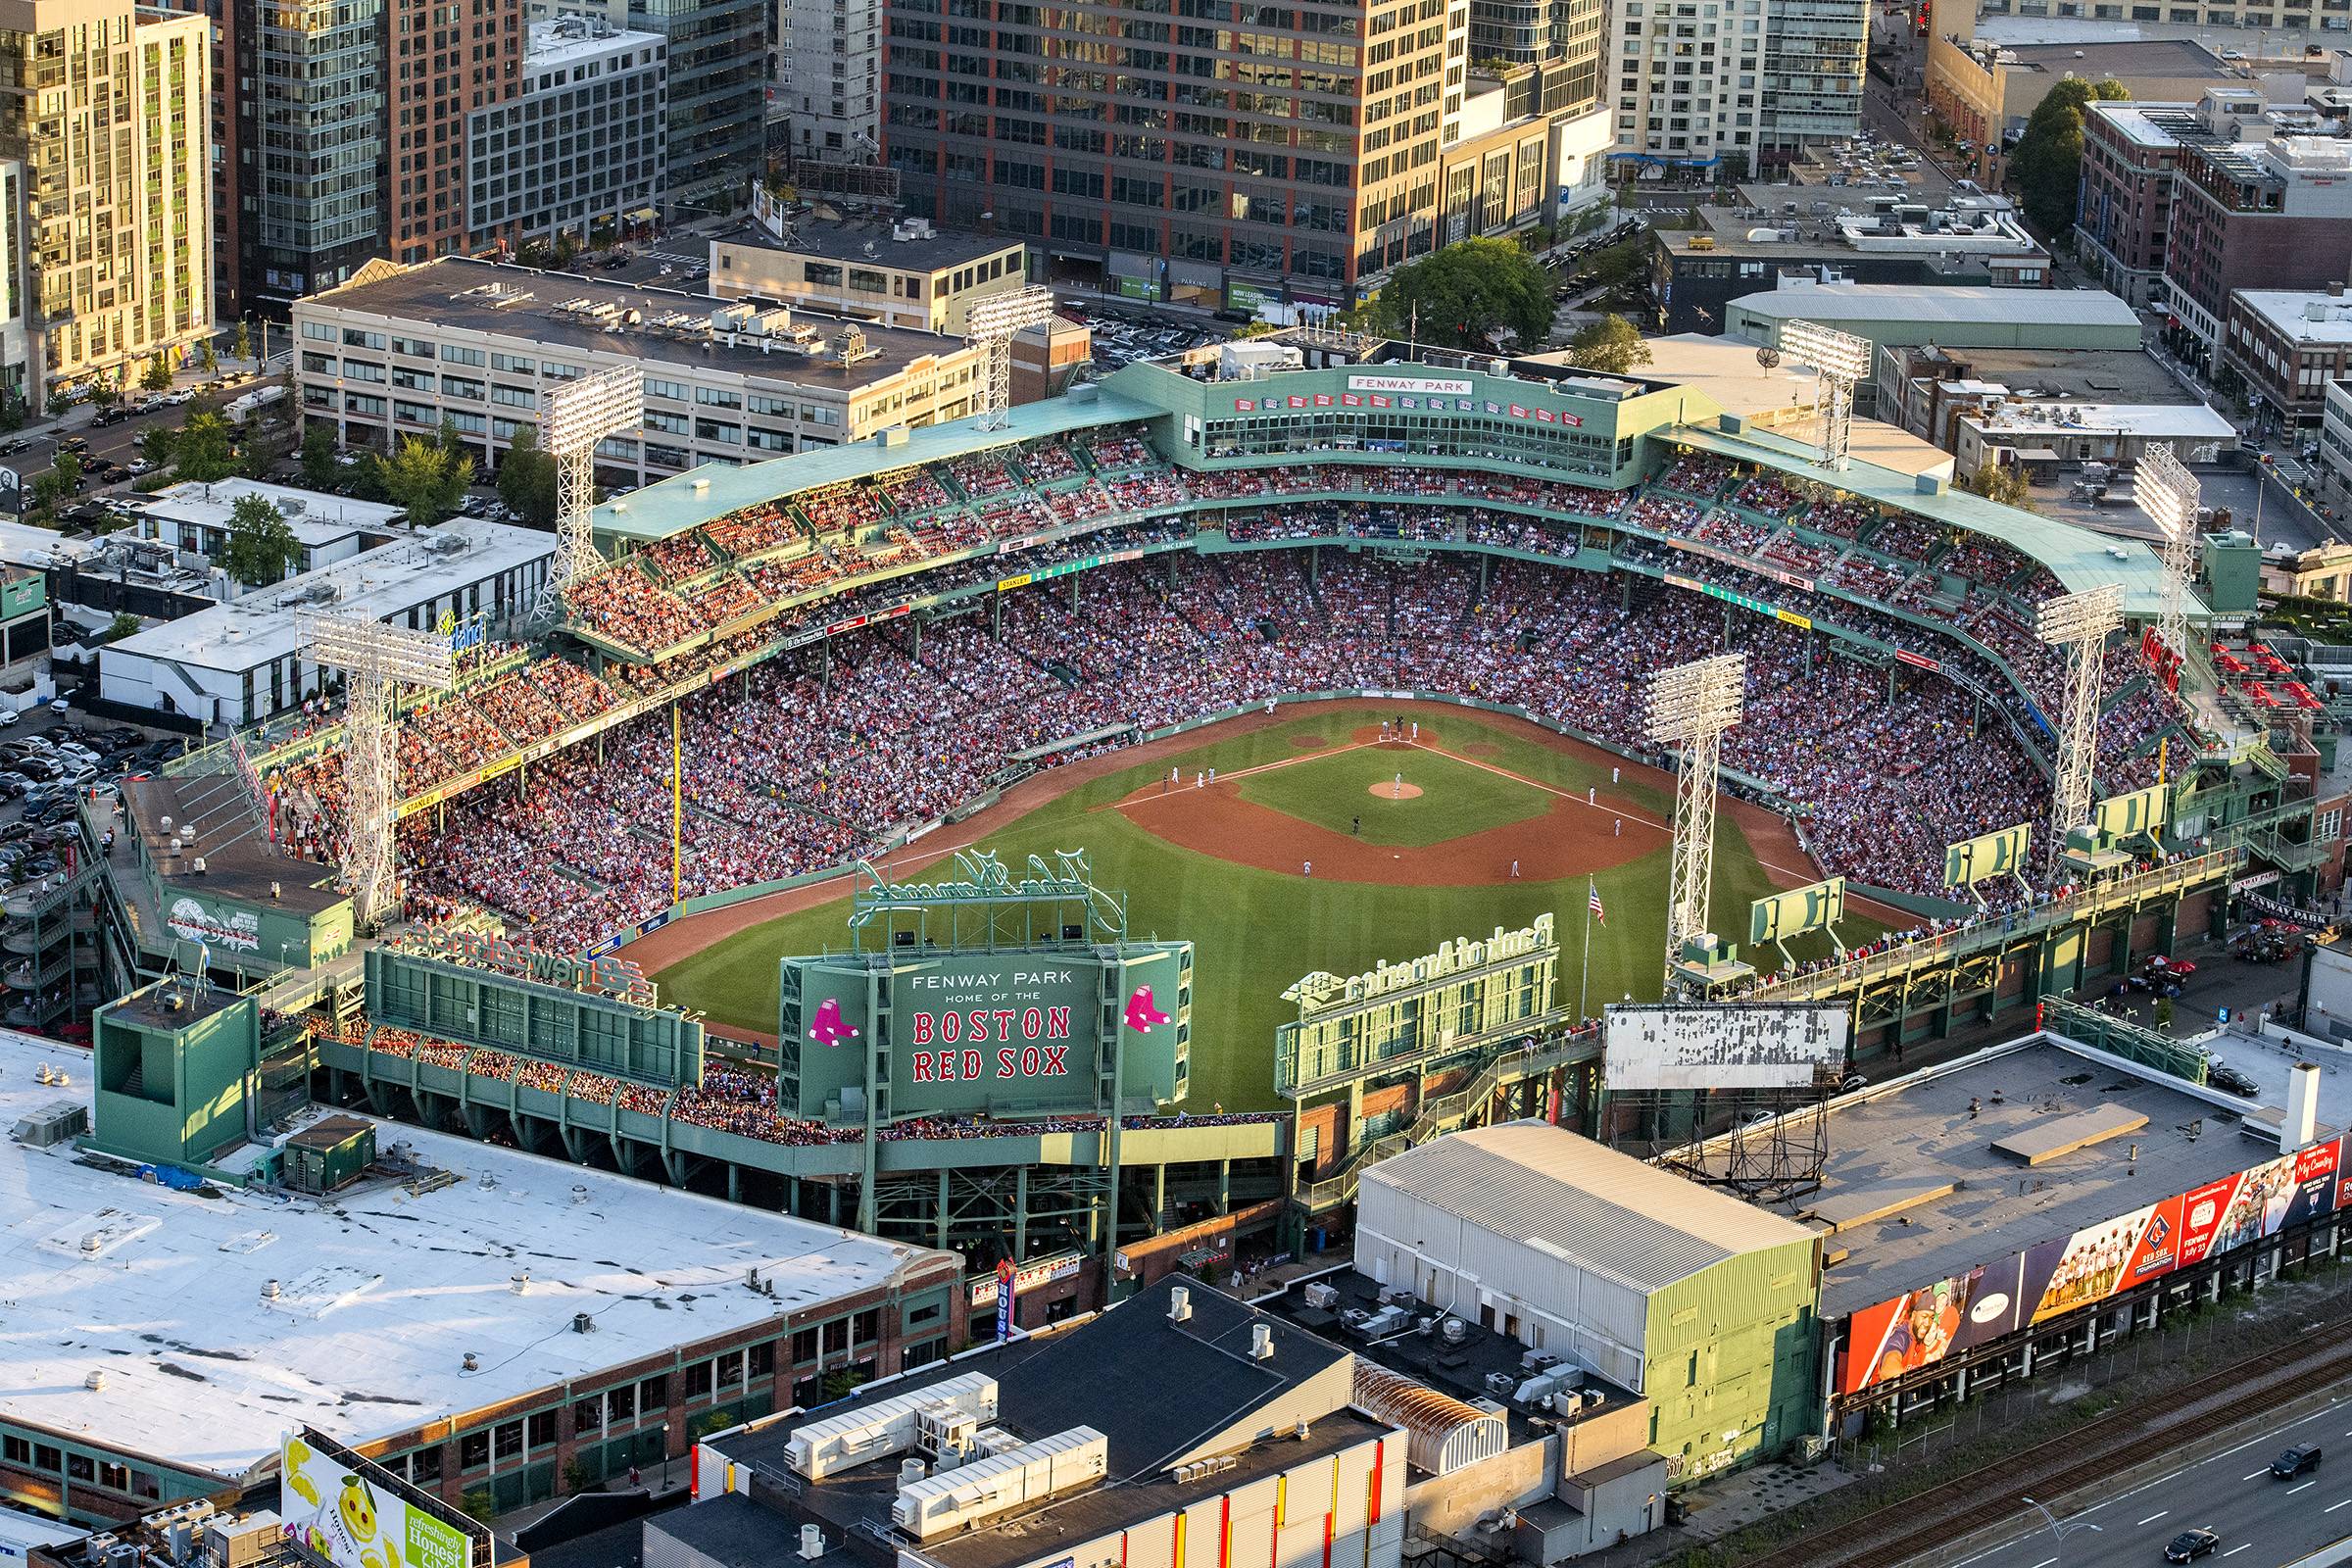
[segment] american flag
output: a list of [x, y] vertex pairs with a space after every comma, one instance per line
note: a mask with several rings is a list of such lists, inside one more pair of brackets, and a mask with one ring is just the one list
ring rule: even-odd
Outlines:
[[1601, 898], [1597, 891], [1596, 884], [1589, 879], [1589, 910], [1592, 916], [1605, 924], [1605, 911]]

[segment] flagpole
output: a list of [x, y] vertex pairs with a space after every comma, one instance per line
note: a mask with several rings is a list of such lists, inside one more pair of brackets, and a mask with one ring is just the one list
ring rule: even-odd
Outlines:
[[1586, 1006], [1589, 983], [1592, 895], [1596, 891], [1592, 880], [1589, 875], [1580, 982], [1579, 1012], [1578, 1024], [1582, 1024], [1586, 1016]]

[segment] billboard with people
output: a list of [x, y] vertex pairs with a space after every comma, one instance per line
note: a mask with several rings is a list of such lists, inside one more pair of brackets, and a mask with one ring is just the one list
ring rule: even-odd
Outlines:
[[2186, 1268], [2342, 1206], [2352, 1209], [2352, 1176], [2344, 1171], [2345, 1139], [2331, 1139], [2189, 1190], [1851, 1313], [1838, 1391], [1847, 1396], [1939, 1362], [1948, 1356], [2120, 1295], [2180, 1268]]

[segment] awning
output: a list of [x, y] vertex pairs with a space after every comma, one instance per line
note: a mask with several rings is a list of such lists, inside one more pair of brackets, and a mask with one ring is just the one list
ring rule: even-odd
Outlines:
[[2015, 450], [2014, 455], [2018, 460], [2026, 462], [2060, 462], [2060, 454], [2053, 450], [2044, 448]]
[[658, 220], [659, 216], [656, 210], [648, 207], [642, 207], [631, 211], [625, 217], [625, 220], [632, 222], [649, 222]]

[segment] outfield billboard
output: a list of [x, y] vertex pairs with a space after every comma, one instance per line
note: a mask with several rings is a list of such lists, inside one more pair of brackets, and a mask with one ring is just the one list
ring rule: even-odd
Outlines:
[[1190, 944], [1120, 944], [1107, 956], [1094, 948], [788, 959], [784, 1026], [798, 1038], [797, 1065], [781, 1085], [791, 1114], [819, 1119], [860, 1120], [867, 1087], [886, 1088], [888, 1117], [1102, 1109], [1114, 1063], [1127, 1098], [1164, 1103], [1184, 1094], [1189, 1028]]
[[1603, 1087], [1612, 1092], [1804, 1089], [1844, 1070], [1850, 1037], [1850, 1014], [1844, 1006], [1664, 1004], [1612, 1005], [1605, 1009]]
[[2085, 1305], [2091, 1305], [2341, 1206], [2352, 1209], [2352, 1182], [2345, 1179], [2346, 1140], [2338, 1138], [2276, 1158], [2060, 1237], [2049, 1238], [2002, 1258], [1851, 1313], [1838, 1388], [1848, 1396]]
[[306, 1427], [283, 1440], [280, 1449], [283, 1534], [339, 1568], [488, 1568], [492, 1556], [489, 1531], [387, 1471]]
[[2095, 825], [2104, 841], [2138, 834], [2154, 834], [2166, 824], [2170, 794], [2169, 786], [2160, 782], [2130, 793], [2096, 802], [2093, 808]]
[[1947, 846], [1943, 885], [1948, 888], [1962, 887], [2002, 875], [2022, 874], [2027, 862], [2032, 825], [2022, 824]]
[[1779, 893], [1752, 902], [1749, 942], [1783, 941], [1835, 926], [1843, 916], [1845, 878], [1838, 877]]

